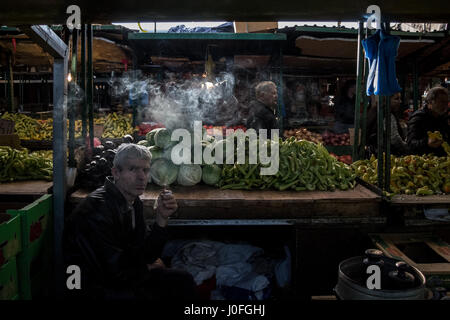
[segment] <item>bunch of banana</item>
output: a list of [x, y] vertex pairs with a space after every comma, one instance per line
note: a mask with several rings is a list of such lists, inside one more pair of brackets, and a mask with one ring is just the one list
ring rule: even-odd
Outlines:
[[101, 138], [120, 138], [128, 134], [132, 134], [134, 130], [132, 126], [131, 115], [119, 115], [116, 113], [112, 113], [107, 116], [104, 126], [104, 130]]
[[38, 120], [41, 126], [39, 133], [39, 139], [36, 140], [52, 140], [53, 134], [53, 120], [51, 117], [50, 119], [44, 120]]
[[37, 151], [32, 152], [31, 151], [30, 156], [40, 157], [43, 158], [48, 161], [53, 162], [53, 150], [39, 150]]
[[15, 131], [18, 135], [20, 139], [25, 140], [39, 140], [40, 134], [40, 130], [41, 126], [37, 120], [25, 115], [17, 113], [16, 114], [5, 112], [1, 118], [7, 120], [11, 120], [15, 122]]
[[39, 179], [52, 180], [52, 174], [53, 166], [52, 157], [49, 156], [49, 152], [44, 153], [41, 151], [39, 152], [29, 153], [27, 149], [17, 150], [7, 146], [0, 146], [0, 182], [8, 182], [16, 180], [31, 180]]
[[106, 118], [104, 117], [96, 117], [98, 118], [94, 118], [94, 124], [102, 125], [105, 124], [106, 120]]

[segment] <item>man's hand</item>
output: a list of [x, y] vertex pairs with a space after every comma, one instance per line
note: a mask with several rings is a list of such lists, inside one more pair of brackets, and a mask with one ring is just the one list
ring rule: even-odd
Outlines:
[[156, 223], [161, 227], [166, 227], [168, 222], [169, 217], [178, 209], [177, 203], [171, 191], [164, 189], [160, 194], [157, 199], [156, 218]]
[[434, 139], [432, 138], [428, 138], [428, 146], [432, 148], [436, 148], [440, 147], [443, 141], [443, 140]]
[[148, 269], [149, 271], [153, 269], [160, 268], [164, 268], [166, 267], [163, 261], [159, 258], [152, 264], [147, 264]]

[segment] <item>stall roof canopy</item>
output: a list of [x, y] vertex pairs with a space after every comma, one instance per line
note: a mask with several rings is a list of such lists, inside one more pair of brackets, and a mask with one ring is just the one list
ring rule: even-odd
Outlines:
[[[354, 75], [356, 70], [357, 30], [350, 28], [334, 28], [311, 26], [298, 26], [274, 30], [275, 33], [247, 33], [243, 34], [227, 33], [137, 33], [121, 26], [94, 26], [94, 71], [99, 72], [119, 71], [125, 68], [124, 61], [131, 62], [133, 55], [136, 59], [137, 67], [149, 70], [158, 70], [162, 67], [172, 70], [186, 70], [203, 66], [207, 52], [211, 54], [216, 64], [228, 69], [232, 66], [238, 69], [261, 69], [279, 66], [278, 57], [282, 53], [284, 71], [306, 75], [334, 76], [339, 75]], [[450, 37], [444, 32], [419, 33], [415, 32], [401, 32], [392, 30], [391, 34], [399, 35], [401, 39], [397, 57], [399, 71], [406, 74], [412, 71], [412, 63], [416, 58], [420, 75], [439, 76], [450, 76]], [[16, 39], [15, 66], [26, 65], [45, 66], [51, 64], [52, 59], [17, 28], [0, 27], [0, 50], [4, 49], [13, 52], [12, 38]], [[57, 33], [61, 33], [61, 26], [51, 26]]]
[[64, 0], [60, 1], [48, 0], [28, 1], [10, 1], [2, 2], [2, 10], [0, 10], [0, 21], [6, 25], [35, 24], [64, 24], [68, 16], [66, 12], [68, 7], [75, 4], [81, 8], [81, 14], [84, 22], [99, 23], [147, 21], [293, 21], [297, 20], [314, 21], [356, 21], [363, 18], [369, 5], [376, 4], [380, 7], [382, 16], [390, 21], [407, 22], [448, 22], [450, 10], [450, 1], [434, 0], [379, 0], [375, 1], [371, 0], [284, 0], [272, 1], [250, 0], [232, 0], [220, 1], [202, 0], [190, 1], [168, 0], [163, 1], [147, 0], [114, 1], [104, 0]]

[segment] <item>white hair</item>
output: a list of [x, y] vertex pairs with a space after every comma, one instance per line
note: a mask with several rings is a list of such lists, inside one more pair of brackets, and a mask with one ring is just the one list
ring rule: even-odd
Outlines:
[[114, 158], [113, 162], [113, 166], [121, 170], [128, 159], [141, 159], [146, 160], [150, 162], [152, 157], [150, 152], [147, 147], [131, 143], [125, 143], [120, 145]]

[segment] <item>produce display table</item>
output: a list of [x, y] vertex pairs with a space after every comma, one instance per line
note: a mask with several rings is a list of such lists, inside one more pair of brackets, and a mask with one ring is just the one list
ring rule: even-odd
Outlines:
[[[304, 192], [267, 190], [261, 191], [223, 190], [202, 185], [191, 187], [173, 186], [172, 190], [177, 200], [179, 209], [175, 218], [180, 219], [194, 220], [203, 219], [306, 219], [313, 218], [317, 219], [330, 217], [334, 219], [346, 217], [355, 218], [379, 217], [381, 200], [380, 196], [362, 186], [357, 184], [354, 190], [327, 192], [320, 191]], [[147, 219], [152, 217], [154, 202], [161, 190], [158, 186], [151, 185], [140, 198], [144, 204], [144, 213]], [[88, 192], [83, 190], [78, 190], [70, 196], [70, 201], [74, 206], [87, 196]]]
[[393, 205], [433, 205], [437, 204], [442, 205], [450, 205], [450, 194], [445, 194], [443, 195], [430, 195], [426, 196], [406, 195], [397, 195], [393, 197], [389, 202]]
[[48, 189], [52, 187], [53, 183], [52, 181], [38, 180], [28, 180], [26, 181], [18, 181], [6, 183], [0, 183], [0, 212], [6, 211], [8, 209], [17, 209], [21, 208], [37, 199], [43, 195], [48, 193]]
[[18, 181], [6, 183], [0, 183], [0, 196], [18, 195], [29, 196], [41, 196], [47, 193], [48, 189], [53, 185], [53, 181], [37, 180], [28, 180], [26, 181]]

